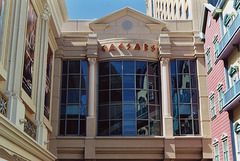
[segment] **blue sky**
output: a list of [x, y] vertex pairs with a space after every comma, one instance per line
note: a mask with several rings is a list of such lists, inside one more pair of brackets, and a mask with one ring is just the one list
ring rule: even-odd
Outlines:
[[145, 0], [65, 0], [66, 2], [67, 7], [70, 20], [71, 19], [92, 19], [97, 18], [97, 19], [107, 15], [118, 10], [128, 6], [132, 8], [141, 12], [146, 13], [146, 4]]

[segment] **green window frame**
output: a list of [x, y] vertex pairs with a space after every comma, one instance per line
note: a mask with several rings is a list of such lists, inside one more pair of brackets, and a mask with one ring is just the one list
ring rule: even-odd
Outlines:
[[218, 55], [218, 46], [219, 42], [218, 39], [218, 35], [215, 35], [213, 39], [214, 49], [215, 61], [217, 61]]
[[211, 60], [210, 47], [208, 47], [205, 53], [207, 60], [207, 66], [208, 72], [212, 69]]
[[229, 161], [229, 153], [228, 144], [227, 135], [225, 134], [223, 134], [221, 138], [222, 139], [223, 149], [223, 155], [224, 161]]
[[215, 103], [214, 93], [211, 93], [210, 96], [210, 103], [211, 111], [212, 119], [215, 115], [216, 117]]
[[219, 161], [220, 160], [219, 151], [219, 147], [218, 143], [214, 145], [214, 155], [215, 161]]

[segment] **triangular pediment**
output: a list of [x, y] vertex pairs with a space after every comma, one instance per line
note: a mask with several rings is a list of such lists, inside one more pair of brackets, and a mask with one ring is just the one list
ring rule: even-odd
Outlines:
[[133, 18], [134, 19], [141, 21], [146, 24], [147, 27], [152, 28], [156, 28], [161, 29], [165, 27], [166, 25], [165, 23], [140, 12], [128, 7], [124, 8], [108, 15], [94, 21], [89, 24], [90, 26], [90, 28], [94, 29], [95, 27], [100, 28], [106, 28], [110, 22], [115, 21], [125, 16], [128, 16]]

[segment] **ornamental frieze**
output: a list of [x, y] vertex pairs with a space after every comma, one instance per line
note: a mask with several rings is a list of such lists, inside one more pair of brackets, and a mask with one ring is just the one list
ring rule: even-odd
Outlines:
[[116, 51], [117, 49], [117, 48], [121, 51], [123, 51], [125, 47], [126, 50], [138, 50], [149, 51], [154, 52], [156, 49], [156, 45], [152, 45], [152, 44], [150, 45], [146, 43], [143, 43], [142, 45], [139, 43], [134, 44], [130, 43], [125, 44], [121, 43], [119, 44], [110, 44], [109, 48], [107, 45], [102, 45], [101, 48], [103, 52], [112, 51]]

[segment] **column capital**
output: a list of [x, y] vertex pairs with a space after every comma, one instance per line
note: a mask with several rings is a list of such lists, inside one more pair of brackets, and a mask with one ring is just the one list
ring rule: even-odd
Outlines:
[[96, 58], [88, 58], [88, 61], [90, 65], [95, 65], [96, 63]]
[[46, 21], [49, 21], [51, 16], [51, 12], [50, 11], [49, 6], [46, 2], [44, 5], [44, 11], [41, 15], [41, 18]]
[[170, 58], [163, 58], [161, 59], [162, 63], [162, 67], [163, 66], [169, 65], [168, 64], [170, 60]]

